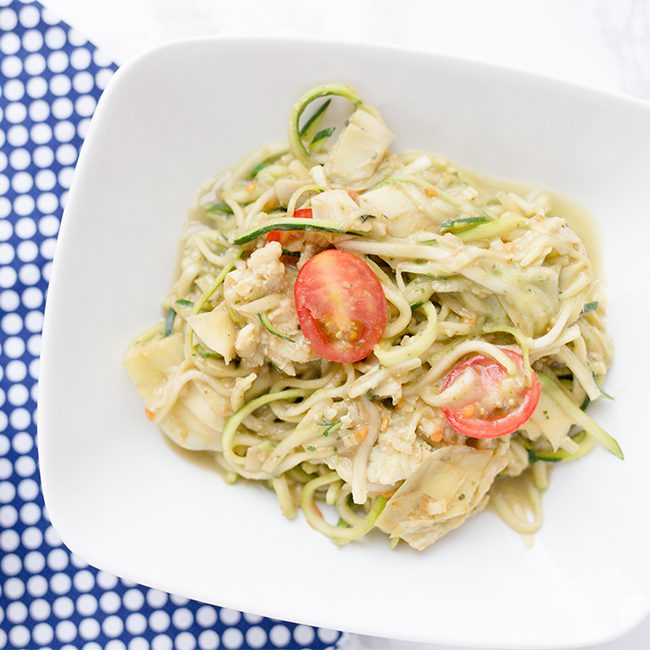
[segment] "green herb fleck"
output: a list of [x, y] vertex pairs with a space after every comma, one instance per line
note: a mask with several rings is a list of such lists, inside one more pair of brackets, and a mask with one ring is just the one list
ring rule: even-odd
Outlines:
[[312, 445], [308, 445], [307, 448], [308, 451], [312, 452], [316, 451], [316, 447]]
[[462, 494], [458, 495], [458, 500], [461, 501], [465, 499], [466, 497], [466, 495], [465, 494]]
[[194, 305], [195, 304], [191, 301], [184, 299], [180, 299], [175, 301], [175, 304], [185, 307], [193, 307]]
[[488, 217], [482, 216], [477, 217], [468, 217], [456, 219], [451, 219], [443, 221], [440, 226], [441, 232], [451, 232], [456, 233], [464, 231], [489, 221]]
[[299, 135], [304, 136], [307, 132], [312, 124], [322, 116], [331, 103], [332, 99], [327, 99], [311, 116], [304, 124], [299, 130]]
[[205, 211], [211, 214], [233, 214], [233, 210], [225, 203], [217, 203], [205, 208]]
[[174, 322], [176, 317], [176, 313], [171, 307], [167, 313], [165, 320], [164, 329], [164, 336], [167, 337], [171, 335], [173, 331]]
[[597, 301], [592, 301], [585, 304], [581, 312], [583, 314], [589, 313], [589, 312], [597, 310], [599, 306], [599, 302]]
[[251, 171], [251, 178], [255, 178], [259, 173], [260, 172], [267, 167], [270, 166], [271, 163], [267, 161], [263, 161], [254, 167]]
[[370, 219], [373, 219], [378, 218], [374, 215], [366, 214], [360, 216], [360, 221], [363, 223]]
[[335, 127], [329, 127], [322, 130], [315, 134], [310, 144], [313, 145], [322, 140], [329, 138], [335, 132]]

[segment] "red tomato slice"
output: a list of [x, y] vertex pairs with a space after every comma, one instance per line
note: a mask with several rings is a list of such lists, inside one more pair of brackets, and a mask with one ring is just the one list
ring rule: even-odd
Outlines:
[[[445, 390], [467, 369], [474, 371], [479, 379], [479, 386], [468, 403], [450, 408], [443, 408], [442, 411], [450, 425], [461, 434], [475, 438], [492, 438], [504, 436], [514, 432], [530, 418], [539, 402], [541, 390], [540, 383], [535, 373], [531, 373], [530, 386], [525, 387], [514, 395], [503, 395], [508, 401], [507, 407], [486, 408], [485, 401], [489, 396], [493, 397], [501, 382], [509, 376], [506, 369], [491, 357], [481, 354], [477, 354], [463, 361], [450, 371], [442, 384], [441, 391]], [[523, 357], [515, 351], [504, 349], [503, 351], [523, 369]]]
[[[300, 233], [291, 231], [272, 231], [266, 234], [265, 243], [276, 241], [280, 243], [284, 247], [290, 242], [298, 239]], [[312, 210], [309, 208], [305, 209], [294, 210], [293, 218], [312, 219]]]
[[365, 262], [352, 254], [335, 249], [328, 249], [309, 259], [299, 272], [294, 287], [294, 295], [298, 318], [302, 330], [316, 354], [328, 360], [345, 363], [358, 361], [366, 357], [380, 340], [386, 325], [388, 313], [386, 298], [378, 278]]

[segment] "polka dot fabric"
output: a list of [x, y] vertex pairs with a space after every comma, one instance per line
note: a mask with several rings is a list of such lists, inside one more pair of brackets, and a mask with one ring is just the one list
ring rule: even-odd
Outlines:
[[282, 648], [332, 648], [341, 638], [338, 632], [281, 622], [200, 603], [139, 586], [93, 568], [66, 549], [49, 522], [40, 489], [35, 440], [40, 345], [44, 303], [60, 221], [80, 147], [100, 95], [116, 67], [80, 35], [36, 3], [0, 0], [0, 648], [57, 648], [69, 650], [145, 650], [190, 650]]

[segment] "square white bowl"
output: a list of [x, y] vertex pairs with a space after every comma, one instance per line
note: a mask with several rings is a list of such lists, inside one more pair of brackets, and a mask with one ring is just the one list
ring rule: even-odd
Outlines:
[[[214, 38], [177, 43], [153, 51], [120, 70], [101, 99], [79, 161], [59, 240], [46, 312], [39, 412], [39, 448], [44, 493], [52, 522], [69, 548], [94, 565], [140, 583], [208, 602], [275, 617], [368, 634], [439, 643], [508, 648], [567, 647], [601, 642], [625, 633], [650, 611], [649, 437], [643, 408], [647, 393], [650, 254], [647, 245], [650, 234], [647, 193], [650, 185], [650, 109], [643, 103], [512, 70], [389, 47], [287, 40]], [[340, 549], [310, 529], [303, 519], [285, 521], [272, 494], [257, 486], [229, 486], [209, 467], [178, 453], [143, 416], [141, 403], [120, 363], [132, 335], [159, 317], [159, 304], [169, 286], [186, 205], [203, 180], [257, 146], [286, 138], [287, 115], [294, 99], [307, 88], [326, 81], [350, 82], [379, 109], [398, 136], [396, 146], [441, 152], [471, 168], [557, 190], [582, 202], [596, 216], [603, 238], [604, 274], [611, 300], [610, 328], [617, 345], [615, 365], [607, 384], [617, 401], [596, 406], [598, 419], [621, 443], [627, 457], [623, 463], [599, 449], [583, 461], [556, 469], [544, 500], [545, 522], [532, 550], [492, 514], [481, 514], [422, 554], [400, 547], [393, 552], [379, 536]]]

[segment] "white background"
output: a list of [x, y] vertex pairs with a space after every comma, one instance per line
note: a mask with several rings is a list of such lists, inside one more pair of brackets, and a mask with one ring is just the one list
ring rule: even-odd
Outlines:
[[[627, 93], [650, 100], [650, 0], [328, 0], [322, 3], [311, 0], [41, 0], [46, 6], [84, 34], [120, 65], [152, 47], [179, 38], [208, 35], [242, 35], [309, 36], [335, 39], [389, 43], [482, 60], [561, 77], [612, 91]], [[618, 642], [597, 646], [598, 650], [645, 650], [650, 647], [650, 620]], [[361, 637], [348, 637], [344, 645], [347, 650], [374, 649], [425, 649], [421, 646]], [[552, 621], [540, 620], [540, 624], [552, 625]], [[435, 650], [451, 650], [437, 645]]]

